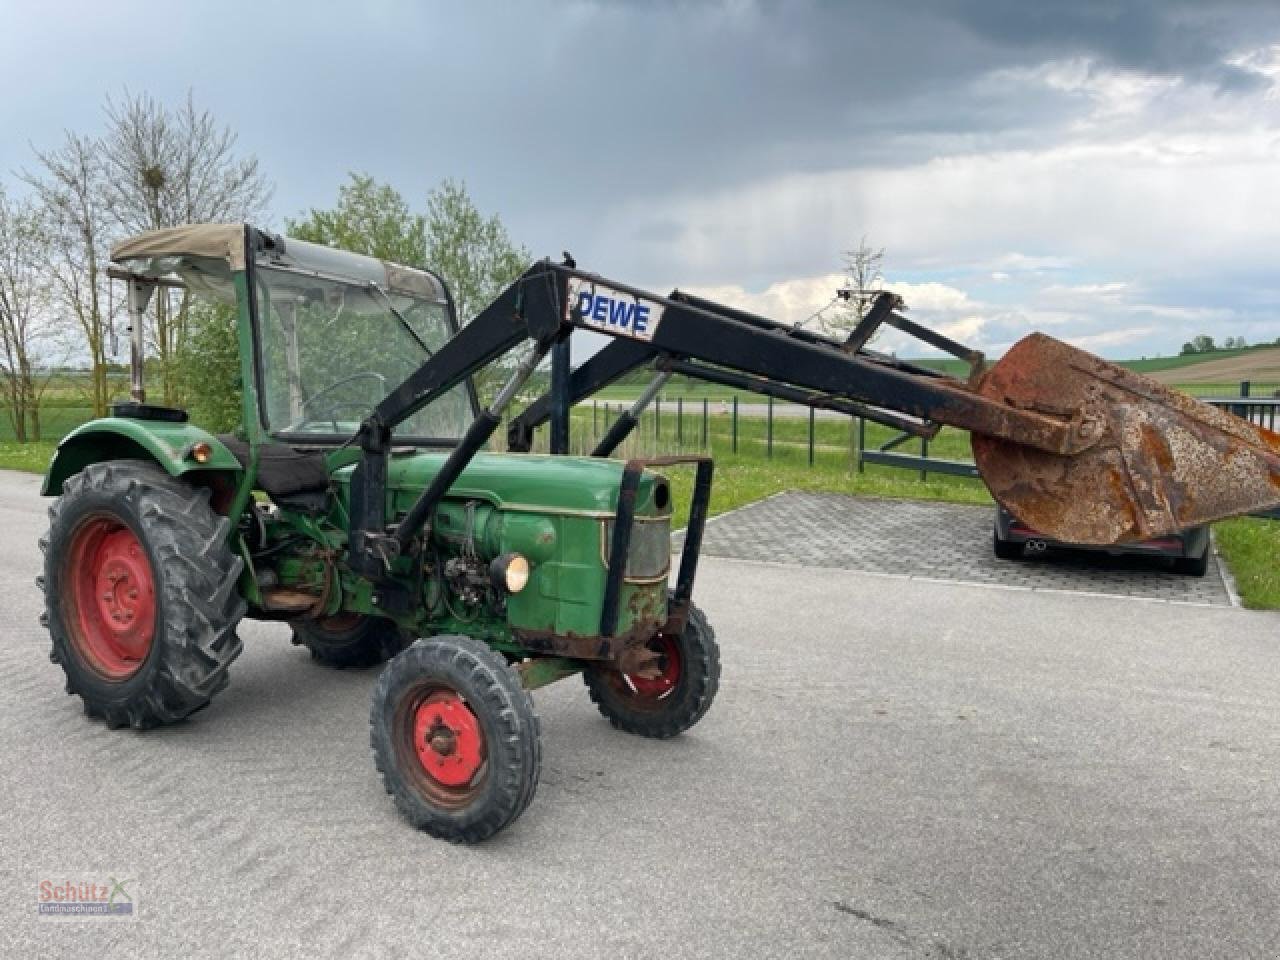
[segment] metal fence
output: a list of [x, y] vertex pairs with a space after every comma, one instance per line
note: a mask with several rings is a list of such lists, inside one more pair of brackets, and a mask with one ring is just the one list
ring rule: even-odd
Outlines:
[[[933, 458], [929, 456], [927, 439], [913, 437], [907, 433], [898, 434], [873, 449], [867, 448], [865, 440], [865, 423], [860, 421], [858, 432], [857, 458], [859, 473], [864, 470], [866, 464], [907, 469], [918, 471], [922, 481], [931, 473], [978, 478], [979, 474], [973, 462]], [[1245, 381], [1240, 384], [1240, 394], [1231, 396], [1199, 396], [1200, 400], [1271, 431], [1275, 432], [1280, 408], [1280, 397], [1274, 396], [1260, 397], [1250, 396], [1250, 383]], [[919, 444], [919, 453], [899, 452], [898, 448], [913, 440]]]
[[[760, 448], [767, 459], [772, 459], [778, 446], [796, 446], [777, 437], [777, 420], [784, 416], [789, 420], [807, 420], [807, 439], [805, 443], [808, 463], [813, 466], [818, 448], [815, 410], [788, 403], [776, 403], [772, 396], [740, 402], [737, 394], [722, 398], [657, 397], [640, 418], [634, 435], [651, 452], [682, 452], [711, 449], [712, 441], [721, 442], [727, 439], [730, 452], [737, 454], [745, 447]], [[590, 408], [590, 437], [597, 439], [605, 434], [612, 423], [628, 409], [631, 404], [592, 400]], [[850, 447], [848, 454], [852, 461], [854, 454]], [[803, 411], [794, 417], [791, 411]]]
[[[739, 399], [737, 394], [722, 398], [657, 397], [645, 412], [630, 443], [649, 452], [681, 452], [710, 450], [713, 440], [719, 450], [735, 454], [753, 450], [772, 460], [779, 445], [795, 452], [803, 445], [808, 463], [813, 466], [817, 452], [831, 450], [817, 442], [816, 411], [776, 402], [770, 397]], [[930, 455], [930, 441], [904, 433], [894, 434], [882, 442], [869, 444], [868, 422], [856, 418], [844, 455], [852, 468], [863, 473], [868, 465], [916, 471], [922, 481], [931, 474], [978, 478], [976, 467], [971, 460], [948, 459]], [[1251, 396], [1257, 388], [1246, 381], [1234, 386], [1229, 396], [1220, 384], [1218, 395], [1197, 397], [1274, 432], [1280, 419], [1280, 395]], [[585, 453], [631, 405], [626, 403], [591, 401], [590, 428], [580, 440]], [[807, 422], [802, 438], [796, 438], [797, 429], [786, 431], [790, 441], [778, 438], [778, 420]]]

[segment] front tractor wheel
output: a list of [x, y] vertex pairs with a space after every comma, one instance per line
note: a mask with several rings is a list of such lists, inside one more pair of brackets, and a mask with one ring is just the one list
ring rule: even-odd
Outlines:
[[720, 674], [719, 650], [713, 630], [701, 610], [691, 604], [684, 631], [678, 635], [659, 633], [649, 643], [649, 649], [657, 655], [648, 669], [633, 675], [600, 666], [591, 666], [583, 673], [592, 701], [616, 729], [650, 738], [663, 739], [673, 737], [696, 724], [709, 709], [718, 689]]
[[62, 495], [49, 510], [51, 526], [41, 545], [46, 554], [41, 582], [47, 606], [42, 618], [52, 636], [51, 658], [66, 674], [67, 692], [81, 696], [87, 715], [104, 719], [109, 726], [145, 728], [182, 719], [205, 705], [227, 682], [227, 670], [242, 648], [235, 629], [246, 608], [235, 587], [244, 562], [228, 549], [229, 521], [210, 508], [208, 489], [195, 489], [142, 460], [94, 464], [65, 482]]
[[333, 616], [311, 620], [299, 620], [291, 623], [295, 643], [308, 647], [313, 659], [323, 664], [336, 667], [364, 667], [376, 665], [398, 654], [413, 641], [413, 636], [389, 619], [352, 613], [341, 613]]
[[533, 798], [540, 771], [541, 753], [539, 724], [529, 695], [506, 660], [482, 642], [461, 635], [420, 639], [389, 663], [375, 687], [371, 711], [371, 739], [376, 766], [402, 814], [416, 827], [432, 835], [453, 842], [475, 843], [490, 837], [517, 819]]

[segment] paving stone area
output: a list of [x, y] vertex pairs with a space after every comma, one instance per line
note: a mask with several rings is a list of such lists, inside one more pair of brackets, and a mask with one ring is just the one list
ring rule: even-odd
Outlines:
[[1025, 588], [1095, 593], [1227, 606], [1232, 602], [1216, 554], [1204, 579], [1173, 574], [1163, 560], [1141, 557], [1115, 557], [1093, 553], [1059, 552], [1015, 561], [997, 560], [992, 549], [993, 507], [876, 499], [804, 492], [784, 493], [710, 520], [705, 531], [704, 555], [828, 567], [956, 581], [1005, 585]]

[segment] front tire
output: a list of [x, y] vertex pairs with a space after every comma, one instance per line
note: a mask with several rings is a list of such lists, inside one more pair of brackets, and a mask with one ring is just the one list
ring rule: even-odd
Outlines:
[[720, 675], [720, 657], [714, 631], [700, 609], [691, 604], [684, 631], [678, 636], [659, 633], [649, 643], [650, 649], [659, 654], [653, 676], [631, 675], [601, 666], [589, 666], [583, 675], [591, 698], [601, 713], [617, 729], [649, 738], [664, 739], [673, 737], [693, 726], [706, 714], [718, 690]]
[[412, 635], [387, 618], [350, 613], [341, 613], [333, 616], [311, 620], [299, 620], [291, 623], [295, 643], [306, 647], [317, 662], [334, 667], [368, 667], [384, 662], [404, 650], [414, 639]]
[[402, 815], [417, 828], [450, 842], [475, 843], [487, 839], [515, 821], [530, 804], [539, 779], [541, 759], [540, 729], [531, 698], [506, 660], [480, 641], [464, 636], [441, 636], [418, 640], [387, 665], [374, 689], [371, 711], [371, 742], [378, 771]]
[[67, 692], [81, 697], [87, 715], [104, 720], [109, 727], [131, 726], [139, 729], [180, 720], [205, 706], [228, 682], [228, 668], [243, 647], [234, 629], [247, 609], [236, 588], [244, 562], [229, 549], [230, 521], [210, 508], [208, 490], [191, 487], [146, 461], [121, 461], [94, 464], [65, 481], [62, 494], [49, 509], [50, 529], [41, 546], [45, 553], [44, 575], [38, 582], [45, 591], [46, 610], [42, 618], [52, 637], [51, 660], [64, 669]]

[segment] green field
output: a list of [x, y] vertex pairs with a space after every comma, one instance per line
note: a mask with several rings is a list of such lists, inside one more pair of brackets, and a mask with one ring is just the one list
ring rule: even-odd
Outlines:
[[1214, 524], [1218, 545], [1236, 581], [1237, 589], [1245, 606], [1255, 609], [1280, 609], [1280, 565], [1276, 562], [1280, 554], [1280, 522], [1254, 518], [1238, 518]]
[[[58, 372], [40, 384], [40, 439], [56, 441], [76, 427], [92, 418], [92, 404], [89, 391], [88, 372]], [[126, 400], [129, 390], [128, 375], [115, 372], [108, 377], [113, 396]], [[12, 441], [15, 437], [14, 423], [6, 406], [0, 410], [0, 441]]]
[[1162, 357], [1157, 357], [1123, 361], [1121, 365], [1136, 372], [1151, 373], [1172, 369], [1178, 369], [1209, 361], [1238, 357], [1260, 349], [1274, 348], [1277, 344], [1261, 344], [1238, 349], [1220, 350], [1204, 353]]

